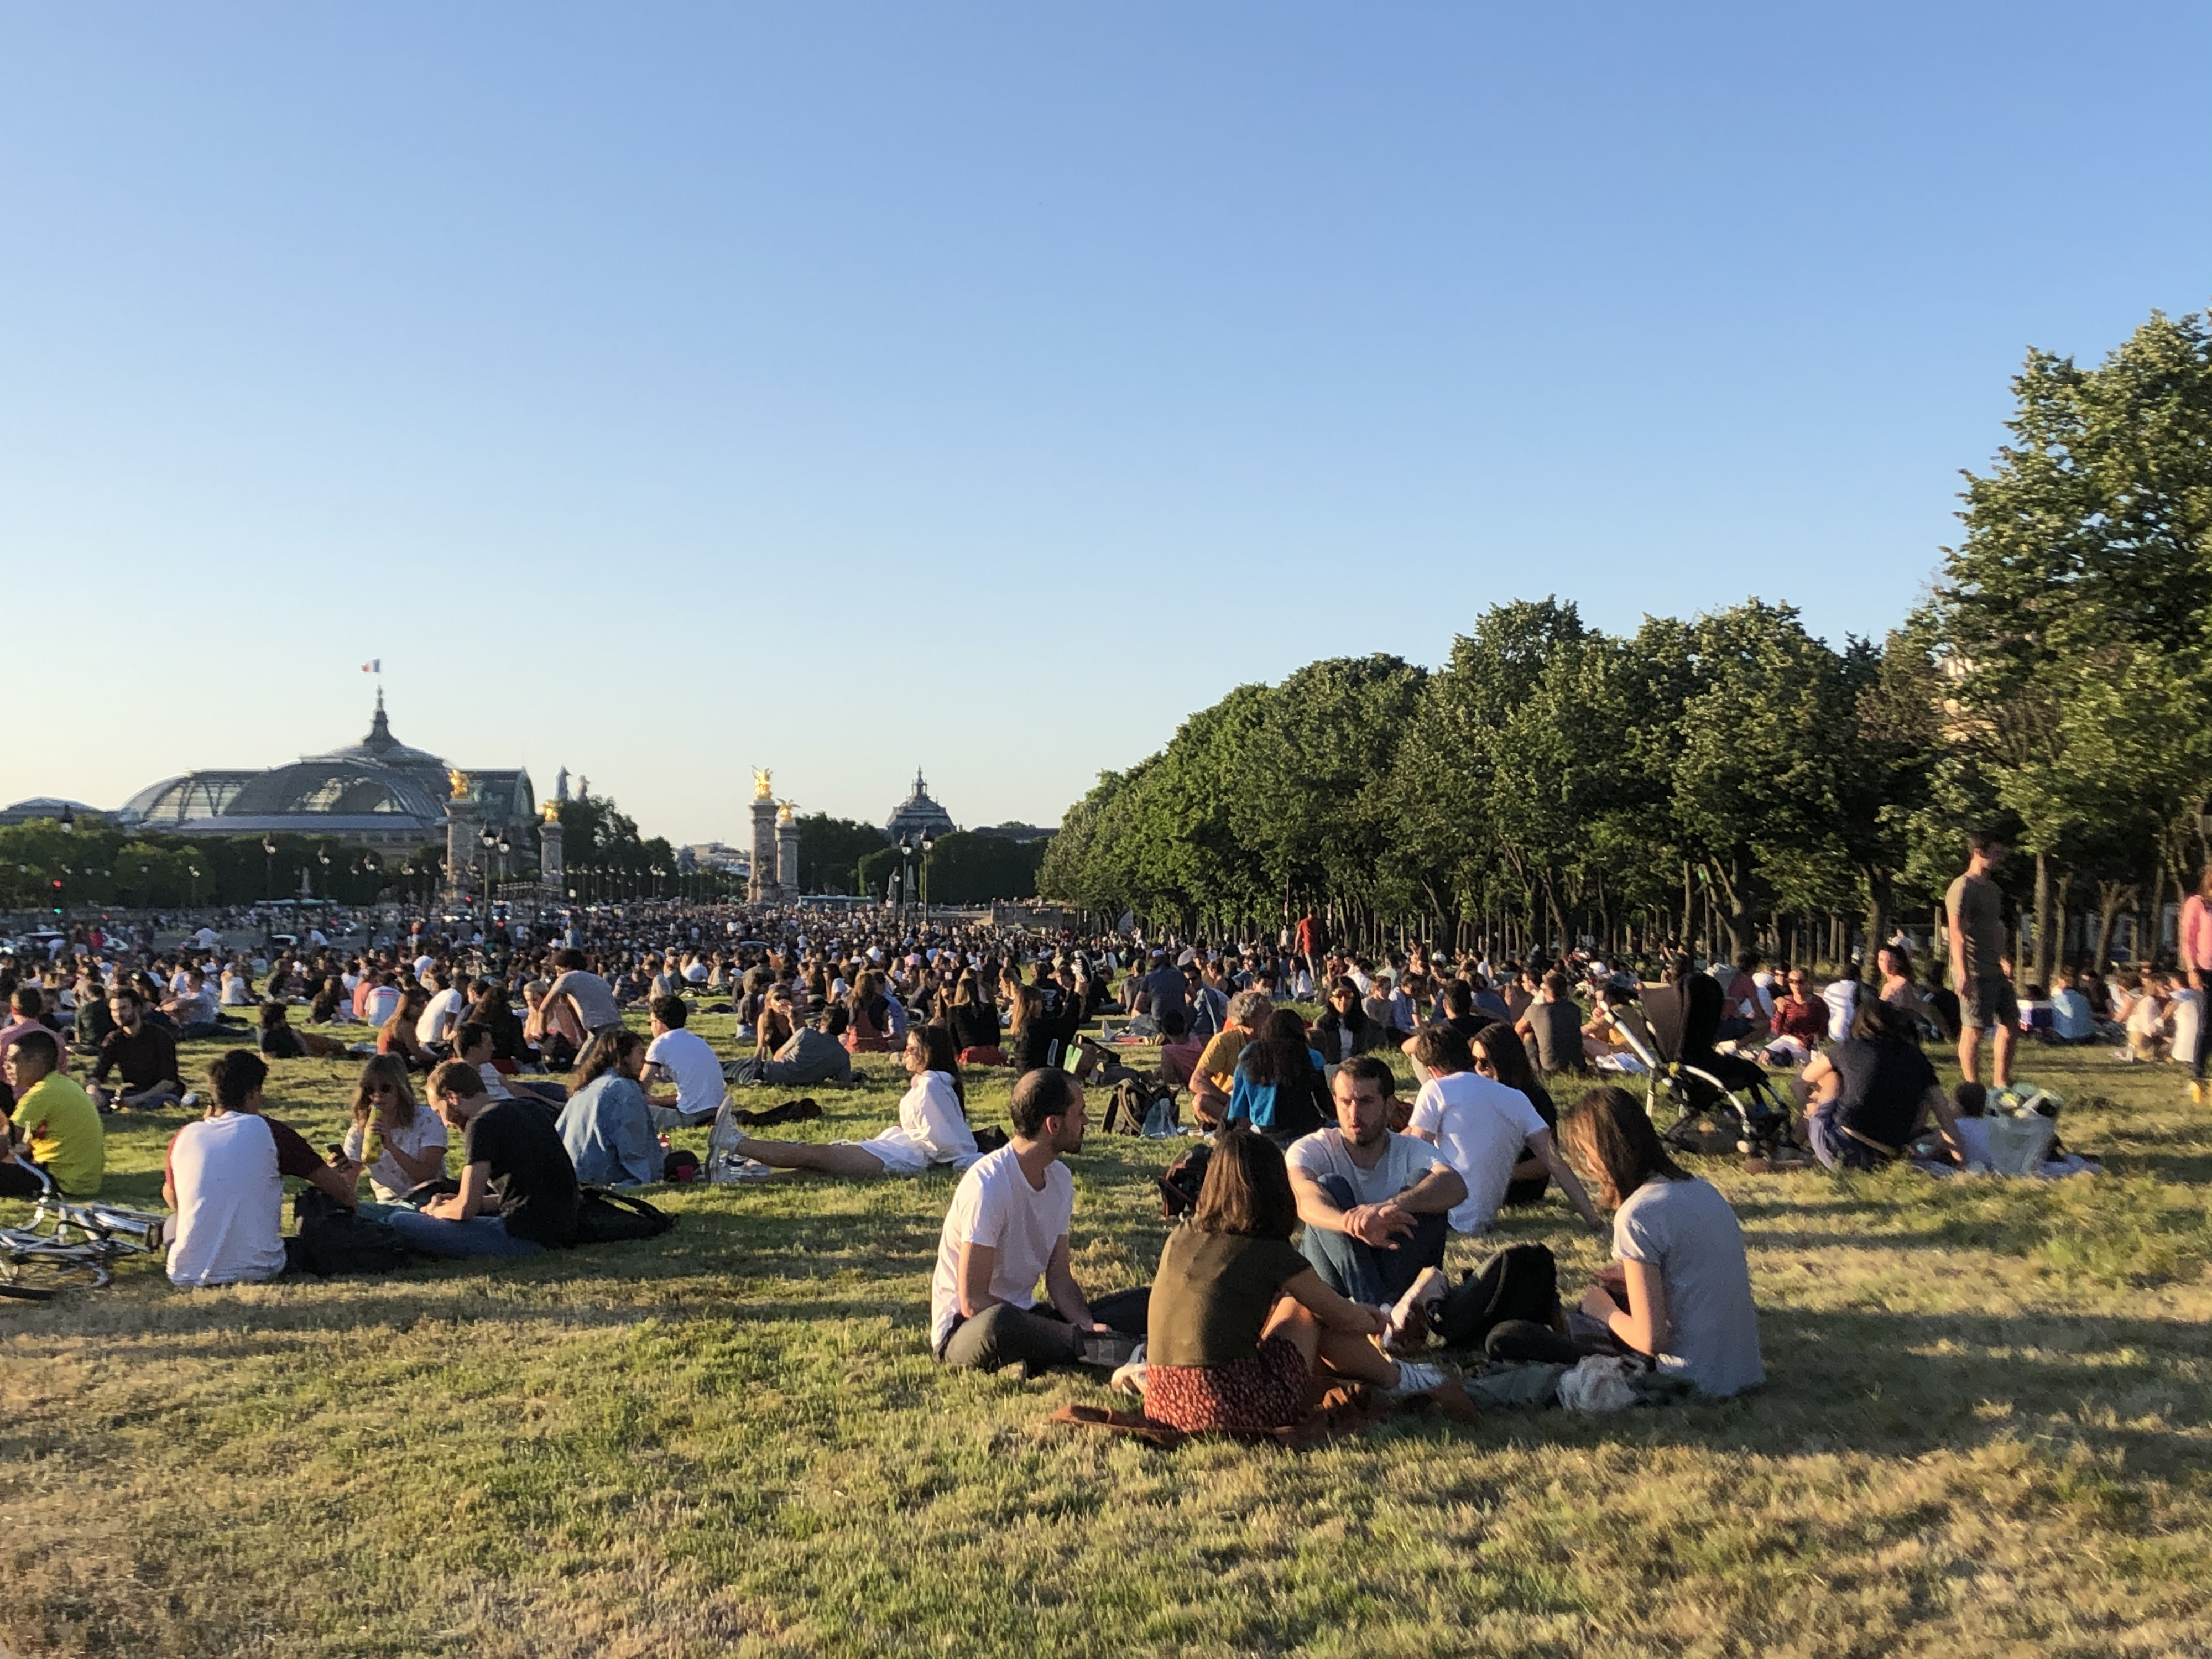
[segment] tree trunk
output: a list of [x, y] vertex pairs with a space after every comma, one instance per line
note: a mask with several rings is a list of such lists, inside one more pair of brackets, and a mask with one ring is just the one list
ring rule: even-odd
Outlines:
[[2052, 957], [2051, 918], [2052, 891], [2048, 854], [2039, 851], [2035, 856], [2035, 878], [2033, 899], [2033, 932], [2032, 948], [2027, 948], [2027, 941], [2015, 963], [2016, 989], [2023, 993], [2031, 983], [2048, 987]]
[[1683, 897], [1680, 933], [1681, 947], [1686, 951], [1692, 948], [1694, 928], [1694, 893], [1692, 862], [1686, 859], [1683, 861]]
[[1888, 908], [1891, 896], [1891, 884], [1885, 872], [1869, 866], [1863, 872], [1867, 886], [1867, 903], [1865, 914], [1866, 943], [1865, 960], [1870, 965], [1875, 963], [1888, 931]]

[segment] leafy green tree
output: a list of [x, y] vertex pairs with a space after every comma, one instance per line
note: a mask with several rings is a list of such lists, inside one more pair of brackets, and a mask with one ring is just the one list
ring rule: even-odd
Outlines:
[[808, 893], [848, 894], [868, 891], [858, 877], [861, 860], [889, 846], [888, 836], [875, 824], [817, 813], [798, 815], [795, 821], [799, 840], [799, 880], [802, 891]]

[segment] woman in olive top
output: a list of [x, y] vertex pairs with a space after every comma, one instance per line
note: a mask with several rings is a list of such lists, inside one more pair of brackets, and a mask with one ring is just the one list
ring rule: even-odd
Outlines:
[[1298, 1218], [1283, 1153], [1263, 1135], [1235, 1126], [1218, 1135], [1193, 1216], [1170, 1235], [1153, 1283], [1148, 1323], [1146, 1410], [1150, 1418], [1182, 1430], [1258, 1431], [1290, 1426], [1304, 1419], [1320, 1398], [1323, 1375], [1366, 1381], [1398, 1394], [1434, 1389], [1446, 1379], [1438, 1368], [1389, 1358], [1374, 1340], [1387, 1329], [1389, 1310], [1356, 1304], [1332, 1291], [1289, 1240]]

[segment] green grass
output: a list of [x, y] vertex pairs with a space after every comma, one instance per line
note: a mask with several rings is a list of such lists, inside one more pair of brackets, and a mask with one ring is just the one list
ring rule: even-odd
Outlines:
[[[496, 1266], [420, 1267], [388, 1279], [179, 1292], [142, 1262], [106, 1291], [1, 1310], [0, 1637], [16, 1654], [600, 1656], [908, 1654], [2160, 1655], [2212, 1650], [2212, 1392], [2208, 1392], [2212, 1129], [2172, 1073], [2035, 1051], [2027, 1074], [2098, 1105], [2070, 1113], [2066, 1133], [2112, 1173], [2057, 1186], [1806, 1173], [1759, 1178], [1714, 1164], [1749, 1234], [1770, 1384], [1752, 1398], [1610, 1417], [1500, 1413], [1471, 1431], [1407, 1420], [1309, 1452], [1197, 1442], [1171, 1454], [1044, 1426], [1060, 1401], [1104, 1397], [1082, 1376], [1028, 1382], [943, 1371], [926, 1352], [927, 1274], [952, 1179], [666, 1190], [681, 1225], [668, 1238]], [[1095, 1138], [1078, 1160], [1077, 1271], [1097, 1291], [1146, 1278], [1164, 1232], [1150, 1179], [1173, 1146]], [[283, 1070], [270, 1107], [320, 1142], [335, 1137], [349, 1067], [304, 1061]], [[107, 1196], [152, 1202], [172, 1117], [115, 1123]], [[900, 1085], [886, 1060], [804, 1133], [850, 1137], [888, 1121]], [[1600, 1255], [1554, 1202], [1504, 1230], [1549, 1243], [1577, 1286]], [[1004, 1077], [975, 1091], [977, 1121], [1004, 1121]]]

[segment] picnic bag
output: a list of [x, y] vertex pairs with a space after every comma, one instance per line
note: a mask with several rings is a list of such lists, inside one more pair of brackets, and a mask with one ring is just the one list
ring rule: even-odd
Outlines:
[[671, 1231], [676, 1224], [672, 1217], [641, 1198], [599, 1187], [586, 1186], [579, 1188], [575, 1243], [592, 1244], [649, 1238]]
[[295, 1203], [295, 1234], [284, 1240], [288, 1270], [310, 1273], [319, 1277], [390, 1273], [406, 1264], [409, 1252], [402, 1235], [386, 1222], [364, 1217], [312, 1186], [299, 1192]]
[[1549, 1249], [1539, 1243], [1507, 1246], [1447, 1292], [1431, 1322], [1443, 1346], [1455, 1348], [1480, 1346], [1495, 1326], [1509, 1321], [1528, 1321], [1548, 1326], [1559, 1307], [1556, 1261]]

